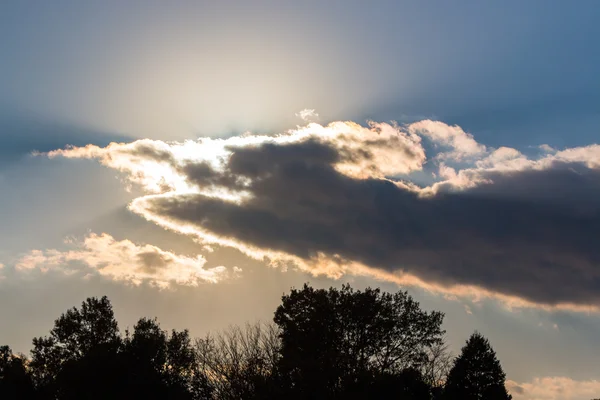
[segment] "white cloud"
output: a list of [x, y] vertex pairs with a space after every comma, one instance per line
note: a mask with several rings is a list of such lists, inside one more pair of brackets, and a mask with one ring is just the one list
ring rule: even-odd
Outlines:
[[595, 144], [587, 146], [572, 148], [559, 151], [553, 156], [548, 157], [548, 159], [569, 162], [580, 162], [585, 164], [589, 168], [600, 168], [600, 145]]
[[408, 125], [408, 131], [415, 134], [419, 134], [425, 136], [436, 144], [451, 148], [453, 151], [445, 152], [441, 152], [436, 156], [441, 159], [447, 159], [462, 160], [467, 157], [477, 156], [486, 152], [486, 146], [477, 142], [471, 134], [464, 132], [458, 125], [451, 126], [439, 121], [423, 120]]
[[480, 160], [476, 161], [475, 165], [480, 168], [509, 169], [517, 169], [526, 164], [527, 158], [520, 152], [513, 148], [505, 147], [501, 147], [494, 150], [486, 157]]
[[539, 158], [531, 159], [515, 149], [506, 147], [501, 147], [474, 161], [473, 165], [452, 173], [444, 163], [440, 163], [440, 176], [447, 178], [422, 189], [421, 194], [430, 195], [443, 191], [459, 191], [486, 184], [494, 184], [493, 175], [502, 175], [506, 176], [517, 172], [550, 170], [558, 163], [579, 163], [590, 169], [600, 169], [600, 145], [593, 145], [571, 148], [546, 154]]
[[439, 165], [439, 176], [446, 179], [447, 180], [454, 180], [458, 178], [455, 168], [447, 166], [445, 163], [441, 162]]
[[313, 109], [304, 109], [295, 114], [295, 115], [301, 118], [302, 120], [307, 121], [312, 121], [317, 118], [318, 118], [319, 114]]

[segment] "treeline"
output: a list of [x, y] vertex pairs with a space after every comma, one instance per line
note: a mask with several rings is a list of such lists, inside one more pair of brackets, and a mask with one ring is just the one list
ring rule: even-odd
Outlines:
[[216, 399], [311, 399], [500, 400], [511, 399], [505, 388], [505, 375], [487, 339], [476, 332], [470, 337], [457, 358], [449, 354], [444, 343], [443, 314], [439, 312], [425, 312], [406, 292], [388, 293], [375, 289], [355, 290], [348, 286], [323, 290], [306, 285], [283, 296], [272, 323], [233, 327], [220, 333], [193, 340], [187, 330], [166, 332], [155, 319], [141, 318], [131, 330], [120, 331], [108, 298], [87, 298], [80, 307], [68, 310], [57, 319], [48, 336], [34, 338], [30, 356], [13, 354], [8, 346], [0, 347], [0, 399], [173, 399], [177, 400]]

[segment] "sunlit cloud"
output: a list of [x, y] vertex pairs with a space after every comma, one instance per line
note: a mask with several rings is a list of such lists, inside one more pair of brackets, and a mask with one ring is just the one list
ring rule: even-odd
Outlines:
[[538, 146], [541, 150], [548, 153], [557, 151], [554, 148], [547, 144], [543, 144]]
[[[144, 139], [129, 143], [112, 143], [106, 147], [91, 145], [47, 152], [48, 157], [83, 158], [97, 159], [104, 165], [126, 173], [131, 182], [138, 184], [150, 192], [159, 193], [167, 191], [183, 192], [191, 189], [186, 176], [185, 167], [190, 164], [203, 164], [221, 173], [236, 149], [269, 145], [278, 146], [313, 142], [331, 147], [330, 157], [335, 157], [334, 164], [338, 171], [349, 176], [359, 178], [381, 177], [407, 173], [421, 169], [426, 157], [419, 136], [406, 131], [393, 124], [371, 122], [367, 127], [351, 122], [334, 122], [326, 126], [314, 123], [274, 136], [248, 134], [224, 139], [202, 138], [197, 141], [173, 142]], [[201, 191], [206, 194], [204, 186]], [[311, 156], [307, 153], [303, 157]]]
[[506, 383], [507, 388], [512, 395], [514, 400], [588, 400], [599, 397], [600, 391], [600, 381], [596, 380], [575, 380], [568, 377], [538, 377], [529, 382], [518, 383], [509, 379]]
[[[114, 281], [121, 282], [137, 286], [144, 283], [163, 289], [176, 285], [196, 286], [202, 283], [214, 283], [238, 274], [242, 271], [237, 267], [230, 271], [222, 266], [211, 268], [205, 268], [206, 259], [200, 255], [193, 257], [179, 255], [148, 244], [140, 245], [127, 240], [118, 241], [108, 234], [90, 234], [81, 242], [69, 243], [77, 248], [70, 250], [58, 250], [54, 249], [40, 250], [34, 250], [23, 256], [16, 262], [14, 267], [17, 272], [39, 271], [43, 273], [50, 271], [59, 271], [69, 274], [77, 272], [94, 273]], [[84, 264], [90, 271], [83, 271], [73, 264]]]
[[451, 126], [439, 121], [424, 120], [408, 125], [407, 130], [415, 134], [419, 134], [429, 139], [437, 146], [451, 150], [447, 151], [442, 151], [437, 154], [437, 158], [442, 159], [447, 159], [462, 160], [466, 157], [477, 156], [486, 152], [486, 146], [479, 143], [474, 139], [473, 135], [466, 132], [458, 126]]
[[[477, 142], [472, 134], [438, 121], [425, 120], [406, 125], [372, 122], [365, 126], [350, 122], [334, 122], [325, 126], [313, 123], [273, 136], [246, 134], [225, 139], [202, 138], [196, 141], [174, 142], [143, 140], [100, 147], [91, 145], [52, 151], [47, 156], [96, 159], [103, 165], [122, 172], [128, 184], [138, 185], [148, 193], [132, 201], [129, 209], [166, 229], [192, 236], [204, 245], [232, 246], [273, 266], [293, 265], [311, 273], [336, 278], [349, 274], [366, 275], [404, 285], [417, 286], [436, 293], [473, 299], [494, 298], [511, 307], [536, 307], [552, 309], [596, 310], [600, 303], [594, 277], [600, 278], [600, 253], [591, 239], [600, 233], [600, 146], [594, 145], [561, 150], [547, 149], [533, 158], [512, 147], [491, 148]], [[422, 172], [428, 163], [438, 170], [436, 177], [429, 185], [419, 185], [412, 180], [413, 174]], [[432, 143], [433, 151], [425, 151], [424, 142]]]

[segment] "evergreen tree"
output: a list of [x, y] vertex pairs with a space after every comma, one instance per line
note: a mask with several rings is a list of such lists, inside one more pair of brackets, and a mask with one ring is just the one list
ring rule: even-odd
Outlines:
[[463, 348], [459, 357], [457, 357], [447, 379], [445, 389], [445, 400], [508, 400], [512, 398], [507, 392], [505, 385], [505, 375], [493, 349], [487, 339], [476, 331], [469, 339]]

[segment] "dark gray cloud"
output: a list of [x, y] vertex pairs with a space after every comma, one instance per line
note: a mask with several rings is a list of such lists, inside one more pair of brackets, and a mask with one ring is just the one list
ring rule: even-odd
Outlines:
[[145, 251], [137, 254], [138, 260], [145, 272], [153, 272], [158, 269], [164, 268], [173, 260], [167, 256], [161, 253], [154, 251]]
[[492, 196], [499, 199], [511, 199], [552, 204], [558, 207], [570, 209], [575, 213], [585, 214], [589, 212], [593, 215], [599, 210], [600, 188], [600, 170], [588, 168], [583, 162], [573, 162], [553, 161], [550, 169], [542, 170], [526, 170], [509, 173], [498, 171], [488, 171], [482, 172], [485, 178], [492, 181], [494, 185], [482, 185], [470, 190], [469, 194], [481, 196]]
[[[200, 194], [172, 195], [147, 199], [148, 212], [182, 223], [195, 225], [223, 237], [231, 237], [256, 247], [274, 250], [309, 259], [320, 253], [335, 255], [388, 271], [403, 270], [427, 281], [444, 285], [467, 284], [549, 305], [561, 303], [600, 304], [600, 247], [596, 244], [600, 233], [600, 174], [578, 163], [558, 163], [547, 169], [497, 173], [493, 185], [483, 185], [470, 190], [425, 197], [403, 189], [391, 182], [377, 179], [354, 179], [338, 172], [333, 165], [340, 156], [325, 144], [309, 141], [300, 143], [237, 148], [226, 165], [227, 174], [249, 179], [248, 189], [253, 196], [240, 204]], [[220, 175], [206, 166], [194, 167], [187, 165], [189, 181], [202, 185], [200, 177]]]

